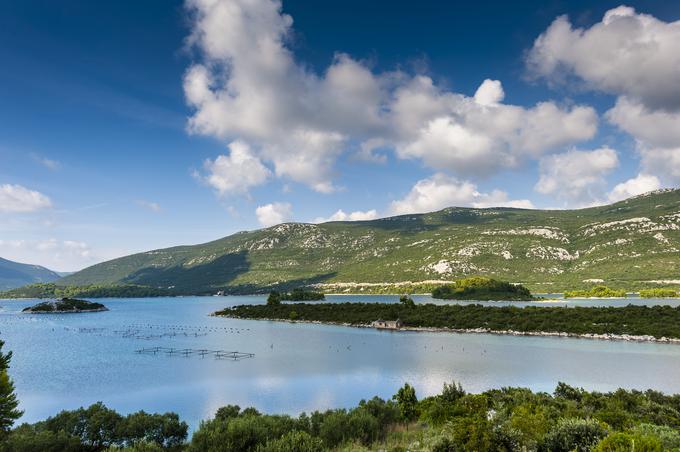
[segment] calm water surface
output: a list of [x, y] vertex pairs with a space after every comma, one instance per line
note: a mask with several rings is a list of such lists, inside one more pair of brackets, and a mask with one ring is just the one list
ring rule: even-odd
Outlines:
[[[459, 380], [467, 390], [475, 392], [503, 386], [523, 386], [551, 392], [559, 381], [596, 390], [610, 390], [618, 387], [651, 389], [680, 394], [680, 345], [473, 334], [388, 332], [346, 327], [215, 318], [208, 314], [229, 305], [263, 302], [264, 297], [189, 297], [146, 299], [103, 299], [110, 312], [66, 315], [21, 315], [21, 309], [37, 302], [0, 300], [0, 336], [14, 353], [11, 372], [25, 413], [23, 420], [31, 423], [60, 411], [101, 401], [120, 411], [176, 412], [194, 428], [226, 403], [253, 406], [267, 412], [296, 414], [303, 411], [355, 405], [362, 398], [391, 396], [406, 381], [414, 384], [420, 396], [438, 393], [444, 382]], [[135, 353], [138, 348], [157, 346], [234, 350], [255, 353], [255, 358], [235, 361], [195, 357], [148, 356]], [[395, 296], [329, 296], [330, 301], [395, 301]], [[145, 337], [175, 331], [178, 336], [147, 339], [127, 338], [118, 332], [136, 328]], [[569, 305], [620, 305], [620, 301], [570, 300]], [[664, 300], [626, 300], [622, 303], [675, 304]], [[414, 297], [420, 302], [431, 301], [428, 297]]]

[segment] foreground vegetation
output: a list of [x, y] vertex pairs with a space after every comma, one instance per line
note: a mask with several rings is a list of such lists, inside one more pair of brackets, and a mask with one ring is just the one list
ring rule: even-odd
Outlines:
[[483, 301], [488, 300], [499, 301], [503, 300], [528, 301], [534, 299], [529, 290], [520, 284], [513, 284], [506, 282], [484, 277], [472, 277], [455, 281], [453, 284], [440, 286], [436, 288], [432, 291], [432, 297], [436, 299], [475, 300]]
[[91, 312], [104, 311], [108, 309], [103, 304], [89, 301], [70, 298], [64, 298], [60, 300], [49, 302], [43, 302], [23, 309], [22, 312], [35, 313], [57, 313], [80, 312]]
[[598, 285], [586, 290], [566, 291], [564, 293], [564, 298], [625, 298], [627, 295], [625, 290], [612, 289], [612, 288], [602, 285]]
[[511, 306], [493, 307], [478, 305], [450, 305], [387, 303], [325, 303], [315, 304], [296, 303], [275, 305], [241, 305], [219, 311], [215, 315], [249, 319], [297, 320], [366, 326], [377, 319], [390, 320], [400, 319], [405, 327], [437, 328], [459, 330], [482, 329], [492, 331], [513, 331], [525, 333], [538, 332], [566, 333], [579, 335], [590, 334], [604, 334], [650, 336], [657, 338], [680, 338], [680, 307], [661, 306], [591, 307], [537, 307], [533, 306], [519, 307]]
[[12, 427], [22, 415], [8, 371], [12, 354], [1, 352], [4, 343], [0, 340], [0, 449], [4, 452], [73, 452], [120, 451], [153, 452], [157, 451], [300, 452], [380, 450], [387, 451], [445, 451], [630, 452], [680, 452], [680, 395], [669, 396], [652, 390], [644, 392], [619, 390], [609, 393], [590, 392], [559, 383], [553, 394], [535, 393], [525, 388], [505, 388], [468, 395], [459, 384], [445, 384], [441, 394], [419, 400], [414, 388], [407, 383], [389, 400], [378, 398], [363, 400], [354, 408], [319, 411], [297, 416], [263, 414], [252, 408], [245, 409], [232, 405], [219, 408], [213, 418], [202, 422], [188, 442], [188, 426], [175, 413], [149, 414], [141, 411], [123, 416], [100, 403], [84, 408], [61, 412], [43, 421]]

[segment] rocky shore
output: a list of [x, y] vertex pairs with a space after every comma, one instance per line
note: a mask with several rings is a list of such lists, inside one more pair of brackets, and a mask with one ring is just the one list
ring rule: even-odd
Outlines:
[[107, 307], [100, 303], [83, 300], [68, 298], [64, 298], [60, 300], [42, 302], [26, 308], [22, 310], [22, 312], [34, 314], [59, 314], [82, 313], [102, 312], [109, 311]]

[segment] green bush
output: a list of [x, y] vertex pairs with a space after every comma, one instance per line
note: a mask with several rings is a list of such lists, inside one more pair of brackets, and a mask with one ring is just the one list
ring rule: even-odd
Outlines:
[[569, 452], [573, 451], [582, 452], [588, 452], [603, 438], [607, 435], [607, 429], [599, 422], [592, 419], [568, 419], [561, 419], [558, 423], [546, 436], [543, 441], [542, 450], [549, 452]]
[[640, 290], [640, 297], [645, 298], [670, 298], [679, 297], [680, 293], [674, 289], [668, 289], [659, 288], [655, 289], [644, 289]]
[[294, 430], [282, 436], [281, 438], [269, 441], [263, 446], [258, 447], [258, 452], [323, 452], [325, 449], [321, 440], [312, 436], [308, 432]]
[[616, 432], [608, 436], [598, 443], [592, 452], [663, 452], [664, 448], [660, 440], [653, 437], [620, 432]]
[[497, 280], [485, 277], [473, 277], [459, 280], [453, 284], [445, 285], [435, 288], [432, 292], [432, 297], [439, 299], [476, 300], [531, 300], [533, 298], [529, 290], [525, 287], [521, 285]]
[[564, 298], [610, 298], [614, 297], [625, 298], [627, 295], [625, 290], [621, 290], [613, 289], [603, 285], [599, 285], [587, 290], [565, 291]]

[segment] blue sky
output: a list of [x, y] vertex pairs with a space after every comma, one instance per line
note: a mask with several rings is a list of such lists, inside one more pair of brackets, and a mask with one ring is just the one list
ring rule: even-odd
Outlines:
[[661, 187], [675, 187], [680, 180], [680, 21], [680, 5], [673, 2], [501, 2], [343, 2], [210, 0], [158, 1], [141, 2], [37, 1], [5, 2], [0, 24], [0, 256], [68, 271], [136, 251], [212, 240], [238, 231], [290, 220], [359, 219], [438, 209], [453, 205], [483, 207], [502, 205], [544, 208], [583, 207], [613, 201]]

